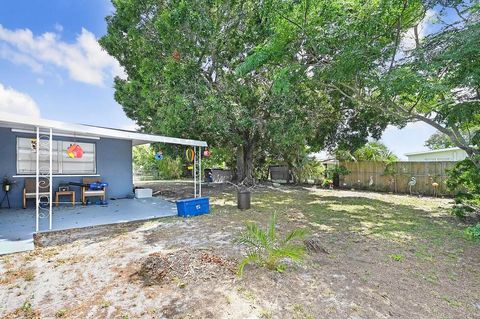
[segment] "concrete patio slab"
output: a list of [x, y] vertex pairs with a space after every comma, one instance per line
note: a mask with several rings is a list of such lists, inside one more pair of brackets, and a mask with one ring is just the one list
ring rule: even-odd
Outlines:
[[[89, 206], [63, 206], [53, 209], [52, 230], [61, 230], [99, 225], [113, 224], [141, 220], [146, 220], [159, 217], [176, 216], [177, 214], [176, 204], [158, 197], [153, 198], [139, 199], [123, 199], [111, 200], [108, 205], [104, 206], [93, 205]], [[35, 209], [0, 209], [0, 254], [5, 254], [23, 251], [34, 250], [33, 237], [35, 230]], [[49, 231], [48, 226], [49, 221], [47, 215], [46, 218], [40, 218], [40, 231]]]

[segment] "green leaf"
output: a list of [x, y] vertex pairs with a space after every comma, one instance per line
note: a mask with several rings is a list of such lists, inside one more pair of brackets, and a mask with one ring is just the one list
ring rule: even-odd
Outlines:
[[268, 231], [268, 237], [271, 242], [275, 241], [276, 237], [276, 225], [277, 217], [276, 213], [273, 213], [270, 220]]
[[261, 259], [259, 255], [256, 253], [249, 253], [240, 263], [237, 270], [237, 275], [242, 278], [245, 266], [251, 263], [259, 263]]
[[246, 231], [242, 232], [234, 241], [247, 246], [247, 255], [239, 264], [238, 272], [240, 276], [243, 274], [244, 268], [248, 263], [255, 263], [268, 269], [272, 270], [283, 271], [284, 269], [280, 262], [283, 258], [288, 258], [295, 262], [300, 262], [305, 254], [305, 248], [303, 244], [291, 244], [288, 242], [302, 238], [306, 235], [306, 230], [302, 229], [297, 229], [290, 232], [283, 241], [276, 238], [275, 231], [276, 221], [277, 217], [273, 212], [266, 230], [262, 230], [258, 225], [250, 223], [246, 224]]
[[298, 239], [303, 239], [308, 233], [308, 231], [307, 230], [302, 228], [303, 229], [295, 229], [288, 233], [284, 241], [285, 244], [291, 241]]

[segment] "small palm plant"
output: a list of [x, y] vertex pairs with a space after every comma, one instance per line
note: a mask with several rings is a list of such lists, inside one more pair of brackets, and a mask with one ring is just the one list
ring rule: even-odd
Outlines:
[[270, 222], [267, 229], [263, 229], [258, 225], [254, 223], [246, 223], [246, 230], [239, 235], [235, 242], [248, 246], [246, 257], [240, 263], [238, 267], [238, 275], [242, 277], [245, 266], [252, 263], [270, 270], [275, 270], [279, 272], [283, 272], [287, 266], [283, 262], [286, 258], [294, 262], [299, 262], [303, 259], [305, 252], [305, 246], [303, 244], [295, 244], [294, 241], [303, 238], [307, 233], [305, 229], [296, 229], [288, 233], [284, 239], [277, 238], [276, 229], [276, 213], [271, 216]]

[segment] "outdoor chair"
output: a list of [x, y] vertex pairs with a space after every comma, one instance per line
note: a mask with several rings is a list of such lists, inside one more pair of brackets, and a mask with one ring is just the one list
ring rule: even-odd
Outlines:
[[[86, 201], [87, 197], [98, 197], [102, 199], [102, 201], [106, 201], [106, 187], [100, 190], [93, 190], [86, 186], [82, 186], [81, 189], [81, 194], [82, 204], [86, 205]], [[101, 182], [101, 178], [99, 177], [95, 177], [93, 178], [83, 178], [82, 181], [83, 184], [89, 184], [97, 182]]]
[[[36, 178], [25, 178], [25, 182], [23, 192], [23, 208], [25, 209], [27, 206], [27, 199], [35, 199], [36, 197]], [[42, 177], [38, 180], [40, 181], [39, 186], [39, 196], [42, 197], [48, 197], [51, 201], [50, 197], [48, 179], [42, 178]]]

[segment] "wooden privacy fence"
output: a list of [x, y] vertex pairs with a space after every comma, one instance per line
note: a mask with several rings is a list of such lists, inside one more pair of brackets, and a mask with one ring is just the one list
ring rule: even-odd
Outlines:
[[431, 184], [438, 183], [437, 195], [451, 195], [446, 188], [447, 170], [451, 169], [456, 163], [450, 161], [436, 162], [395, 162], [387, 165], [385, 162], [362, 161], [358, 162], [343, 162], [340, 164], [349, 170], [351, 174], [345, 175], [340, 177], [340, 187], [360, 189], [367, 189], [377, 191], [400, 193], [410, 193], [409, 183], [414, 176], [417, 181], [412, 188], [412, 193], [417, 194], [430, 195], [434, 195], [434, 186]]

